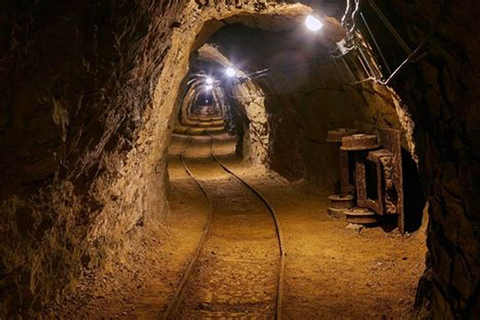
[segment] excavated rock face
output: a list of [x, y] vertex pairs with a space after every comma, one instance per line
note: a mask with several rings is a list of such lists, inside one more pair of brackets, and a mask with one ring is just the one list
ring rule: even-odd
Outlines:
[[[324, 72], [325, 79], [320, 82], [315, 82], [315, 76], [310, 76], [310, 85], [316, 83], [317, 87], [313, 89], [304, 87], [297, 92], [269, 96], [267, 103], [271, 111], [271, 122], [276, 123], [275, 137], [271, 150], [272, 168], [281, 172], [292, 179], [306, 178], [330, 190], [335, 190], [334, 184], [338, 181], [338, 147], [333, 146], [326, 141], [327, 131], [339, 128], [353, 128], [364, 130], [374, 127], [399, 129], [402, 133], [403, 147], [410, 152], [410, 157], [414, 156], [414, 148], [407, 143], [411, 131], [410, 127], [401, 124], [396, 105], [400, 111], [402, 106], [397, 97], [385, 87], [378, 84], [371, 80], [358, 84], [339, 83], [333, 73]], [[406, 122], [410, 119], [405, 115]]]
[[[415, 124], [415, 139], [419, 158], [420, 172], [428, 192], [430, 218], [428, 232], [428, 249], [427, 269], [421, 281], [417, 297], [417, 307], [421, 308], [421, 316], [432, 316], [450, 319], [476, 318], [480, 313], [480, 217], [478, 213], [480, 206], [480, 171], [479, 154], [480, 133], [479, 129], [480, 117], [478, 105], [480, 98], [479, 84], [480, 80], [480, 40], [478, 36], [480, 8], [477, 1], [425, 1], [417, 2], [396, 0], [375, 2], [413, 52], [420, 47], [409, 63], [398, 73], [391, 84], [408, 106]], [[394, 60], [402, 61], [408, 54], [397, 45], [388, 52], [387, 61], [395, 68]], [[382, 45], [392, 35], [385, 29], [378, 28], [377, 37]], [[376, 15], [371, 7], [365, 7], [367, 17]]]
[[96, 2], [25, 1], [2, 3], [0, 18], [0, 91], [0, 201], [0, 314], [28, 314], [39, 309], [42, 304], [72, 287], [82, 267], [96, 267], [110, 251], [116, 252], [128, 231], [137, 228], [147, 213], [162, 212], [165, 201], [162, 196], [163, 175], [146, 175], [142, 165], [142, 157], [135, 156], [139, 147], [137, 134], [147, 120], [142, 116], [147, 106], [152, 103], [151, 88], [156, 84], [179, 11], [185, 6], [183, 1], [163, 2], [156, 6], [148, 1]]

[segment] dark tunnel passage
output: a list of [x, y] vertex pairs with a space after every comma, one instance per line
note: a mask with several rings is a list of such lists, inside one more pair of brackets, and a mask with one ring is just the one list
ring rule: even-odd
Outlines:
[[308, 319], [371, 318], [477, 319], [480, 315], [479, 167], [479, 143], [480, 25], [474, 17], [480, 13], [475, 1], [393, 1], [375, 0], [263, 2], [259, 1], [136, 0], [116, 2], [21, 1], [0, 6], [0, 318], [121, 318], [204, 319], [209, 318]]

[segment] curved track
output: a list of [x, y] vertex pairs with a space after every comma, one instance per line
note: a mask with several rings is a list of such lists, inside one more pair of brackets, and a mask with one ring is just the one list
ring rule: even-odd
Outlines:
[[194, 266], [195, 266], [206, 241], [209, 231], [213, 208], [212, 201], [205, 189], [200, 183], [199, 181], [188, 168], [185, 162], [183, 154], [187, 151], [191, 138], [189, 138], [186, 143], [184, 149], [180, 152], [179, 157], [182, 164], [184, 168], [187, 173], [195, 182], [201, 191], [205, 196], [209, 204], [209, 209], [206, 223], [203, 232], [196, 250], [195, 250], [185, 271], [178, 287], [171, 302], [168, 306], [161, 319], [174, 319], [178, 313], [183, 299], [183, 293]]
[[[208, 200], [210, 207], [206, 224], [201, 239], [195, 252], [194, 253], [170, 304], [162, 317], [164, 319], [178, 319], [181, 311], [181, 307], [184, 302], [186, 293], [186, 289], [193, 278], [194, 270], [201, 267], [201, 262], [199, 258], [204, 250], [206, 242], [210, 235], [211, 222], [214, 208], [212, 197], [207, 190], [202, 184], [200, 179], [194, 174], [187, 164], [184, 157], [190, 142], [190, 138], [179, 156], [183, 166], [188, 175], [193, 178], [205, 196]], [[273, 314], [275, 319], [281, 319], [282, 299], [284, 266], [286, 253], [284, 248], [282, 232], [274, 209], [263, 195], [239, 176], [227, 167], [214, 153], [214, 138], [210, 136], [211, 140], [210, 151], [211, 158], [222, 170], [244, 186], [259, 200], [263, 203], [269, 213], [273, 222], [278, 250], [278, 271], [276, 276], [275, 291], [275, 306]]]

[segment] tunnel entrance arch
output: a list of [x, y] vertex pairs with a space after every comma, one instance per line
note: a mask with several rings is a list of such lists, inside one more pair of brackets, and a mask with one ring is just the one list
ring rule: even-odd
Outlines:
[[[287, 29], [298, 24], [306, 14], [312, 11], [310, 7], [299, 4], [270, 4], [266, 3], [265, 8], [258, 8], [249, 5], [239, 8], [224, 7], [220, 6], [201, 10], [188, 6], [183, 14], [184, 20], [179, 22], [179, 27], [175, 28], [172, 40], [172, 45], [165, 59], [164, 68], [153, 92], [152, 107], [146, 110], [146, 118], [150, 119], [140, 135], [140, 141], [150, 141], [150, 148], [158, 150], [155, 162], [161, 161], [161, 155], [165, 153], [168, 146], [169, 135], [173, 127], [175, 116], [175, 102], [178, 98], [177, 93], [182, 91], [182, 82], [188, 73], [189, 63], [192, 54], [204, 44], [210, 36], [226, 24], [237, 23], [273, 30]], [[329, 31], [323, 40], [333, 44], [340, 39], [343, 32], [341, 26], [332, 19], [324, 28]], [[167, 116], [168, 121], [159, 118]], [[187, 17], [197, 17], [191, 20]]]

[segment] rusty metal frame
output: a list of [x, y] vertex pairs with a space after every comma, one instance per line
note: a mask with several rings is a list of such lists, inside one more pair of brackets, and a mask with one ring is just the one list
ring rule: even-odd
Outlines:
[[[404, 222], [403, 174], [402, 169], [400, 131], [391, 129], [376, 129], [376, 134], [383, 149], [367, 152], [368, 151], [356, 152], [356, 174], [357, 206], [369, 209], [380, 215], [398, 215], [398, 230], [403, 234], [405, 230]], [[367, 160], [375, 163], [377, 178], [377, 186], [376, 186], [378, 197], [377, 199], [368, 199], [367, 194], [366, 167]]]
[[340, 179], [341, 186], [340, 187], [340, 195], [344, 197], [350, 194], [353, 195], [355, 192], [355, 185], [350, 183], [351, 180], [355, 182], [355, 179], [350, 179], [351, 177], [354, 178], [354, 173], [350, 172], [350, 168], [349, 161], [350, 156], [349, 151], [341, 149], [342, 137], [357, 133], [357, 130], [351, 129], [341, 128], [343, 129], [332, 130], [328, 132], [327, 142], [334, 143], [339, 150]]
[[[396, 207], [396, 213], [398, 216], [398, 226], [399, 230], [402, 234], [405, 232], [404, 211], [403, 175], [401, 148], [401, 135], [399, 130], [391, 129], [377, 129], [379, 136], [379, 140], [382, 147], [389, 150], [392, 154], [391, 164], [382, 163], [385, 167], [390, 167], [390, 171], [384, 169], [386, 188], [386, 199], [390, 201], [394, 200], [394, 204]], [[396, 193], [395, 198], [397, 199], [389, 199], [392, 195], [392, 193]]]
[[[382, 171], [378, 161], [374, 159], [370, 158], [371, 151], [368, 154], [364, 153], [357, 153], [356, 158], [356, 168], [357, 176], [356, 174], [357, 196], [357, 205], [362, 208], [367, 208], [375, 212], [376, 214], [383, 215], [383, 194], [381, 186], [382, 182]], [[366, 167], [366, 161], [371, 161], [375, 164], [377, 179], [377, 183], [376, 187], [378, 196], [377, 199], [372, 199], [368, 198], [367, 190]]]
[[340, 171], [341, 195], [345, 196], [349, 194], [354, 194], [355, 190], [355, 185], [354, 185], [350, 183], [350, 176], [355, 174], [351, 172], [350, 171], [349, 158], [350, 156], [348, 151], [343, 150], [339, 150]]

